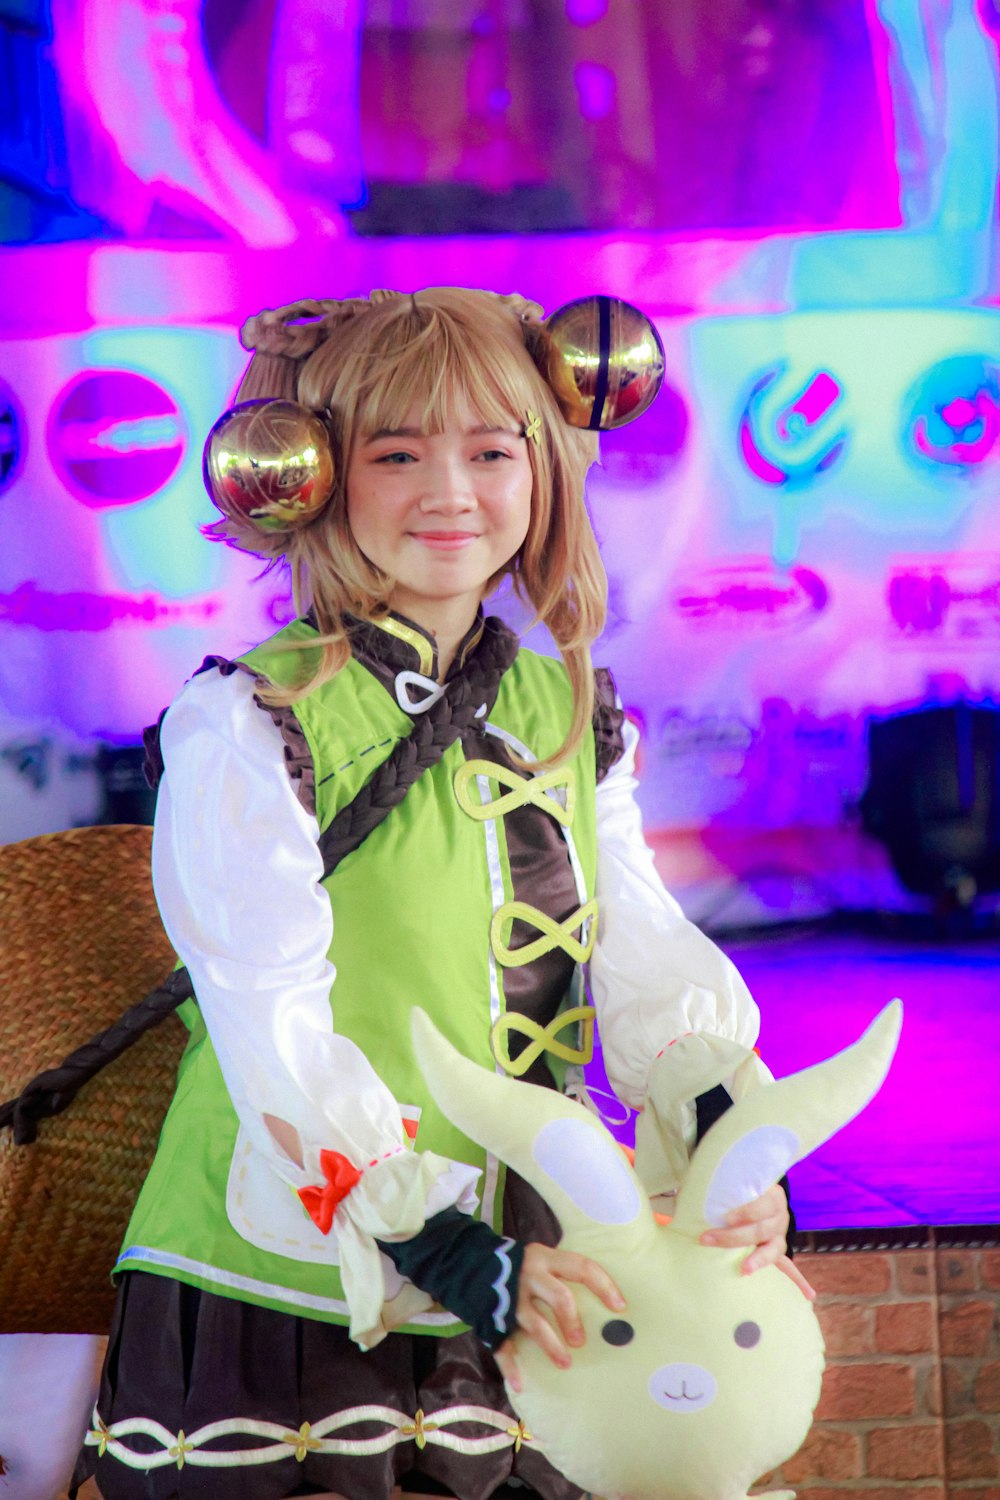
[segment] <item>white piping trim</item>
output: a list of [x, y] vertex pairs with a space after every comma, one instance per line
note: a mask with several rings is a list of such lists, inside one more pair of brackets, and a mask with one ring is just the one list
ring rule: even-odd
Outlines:
[[537, 756], [525, 744], [509, 731], [487, 720], [483, 726], [484, 731], [491, 734], [513, 748], [518, 755], [526, 762], [533, 762], [537, 760]]
[[[147, 1471], [171, 1465], [214, 1468], [246, 1467], [281, 1461], [293, 1455], [301, 1462], [309, 1455], [373, 1455], [422, 1436], [423, 1443], [474, 1456], [529, 1442], [542, 1447], [511, 1415], [473, 1404], [455, 1405], [418, 1418], [386, 1406], [370, 1404], [349, 1408], [313, 1423], [303, 1423], [297, 1432], [289, 1425], [248, 1418], [223, 1419], [189, 1433], [172, 1433], [160, 1423], [143, 1416], [105, 1425], [96, 1407], [83, 1445], [101, 1449], [131, 1469]], [[237, 1435], [247, 1435], [273, 1439], [271, 1445], [233, 1450], [205, 1450], [204, 1445], [213, 1440]], [[328, 1435], [358, 1422], [384, 1422], [388, 1430], [375, 1437], [360, 1439], [335, 1438]], [[466, 1438], [443, 1430], [449, 1425], [473, 1422], [496, 1429], [492, 1436]], [[140, 1433], [162, 1444], [161, 1452], [135, 1451], [121, 1439]]]
[[[394, 687], [396, 700], [402, 710], [412, 717], [428, 711], [444, 695], [445, 687], [434, 680], [420, 673], [409, 670], [404, 670], [397, 673], [394, 680]], [[414, 702], [407, 690], [411, 685], [425, 690], [425, 696]]]
[[[504, 905], [507, 895], [504, 885], [496, 818], [488, 818], [483, 821], [493, 914]], [[482, 1219], [489, 1224], [493, 1224], [499, 1171], [498, 1158], [487, 1151], [482, 1190]], [[491, 944], [488, 944], [488, 967], [490, 994], [490, 1032], [501, 1015], [498, 969]], [[485, 806], [491, 796], [488, 776], [477, 776], [476, 781], [480, 797]], [[502, 1076], [504, 1070], [496, 1062], [494, 1071]]]
[[491, 1287], [497, 1293], [497, 1303], [492, 1318], [495, 1329], [502, 1334], [507, 1328], [506, 1318], [511, 1306], [511, 1299], [508, 1285], [513, 1269], [508, 1252], [514, 1247], [515, 1242], [509, 1238], [504, 1238], [496, 1248], [495, 1253], [502, 1269]]
[[[307, 1308], [317, 1312], [336, 1313], [349, 1318], [350, 1309], [346, 1301], [295, 1290], [222, 1269], [176, 1253], [143, 1246], [133, 1246], [122, 1252], [113, 1268], [115, 1272], [127, 1270], [132, 1263], [156, 1265], [179, 1272], [185, 1272], [217, 1285], [285, 1304], [292, 1310]], [[449, 1313], [424, 1312], [413, 1316], [408, 1323], [437, 1327], [454, 1326], [462, 1321]]]

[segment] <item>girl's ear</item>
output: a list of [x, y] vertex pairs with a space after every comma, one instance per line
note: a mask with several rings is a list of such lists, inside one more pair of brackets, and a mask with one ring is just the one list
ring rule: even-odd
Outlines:
[[411, 1028], [419, 1065], [443, 1114], [459, 1129], [516, 1170], [551, 1206], [565, 1235], [572, 1235], [574, 1249], [587, 1252], [587, 1244], [607, 1250], [610, 1243], [640, 1244], [657, 1232], [647, 1198], [620, 1148], [602, 1124], [584, 1108], [554, 1091], [491, 1073], [457, 1053], [420, 1008], [411, 1013]]
[[896, 1049], [902, 1021], [902, 1003], [895, 999], [880, 1013], [858, 1042], [821, 1064], [763, 1087], [739, 1100], [712, 1127], [694, 1155], [677, 1201], [672, 1228], [696, 1239], [706, 1227], [722, 1227], [729, 1212], [759, 1196], [796, 1162], [809, 1154], [857, 1114], [871, 1100], [883, 1082]]

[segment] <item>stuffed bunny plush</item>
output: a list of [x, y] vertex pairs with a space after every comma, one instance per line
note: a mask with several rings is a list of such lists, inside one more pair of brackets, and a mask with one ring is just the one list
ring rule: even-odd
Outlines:
[[[721, 1226], [730, 1210], [755, 1198], [862, 1109], [882, 1084], [898, 1040], [902, 1005], [894, 1000], [855, 1045], [812, 1068], [757, 1089], [737, 1101], [709, 1131], [690, 1161], [669, 1225], [656, 1222], [644, 1187], [603, 1125], [586, 1108], [547, 1089], [488, 1073], [456, 1052], [420, 1009], [413, 1012], [412, 1027], [421, 1066], [440, 1107], [460, 1128], [530, 1181], [552, 1207], [563, 1229], [562, 1246], [593, 1258], [611, 1274], [628, 1302], [624, 1313], [614, 1315], [585, 1288], [574, 1287], [587, 1338], [567, 1370], [554, 1367], [531, 1340], [514, 1335], [524, 1390], [507, 1396], [548, 1459], [586, 1491], [614, 1500], [745, 1500], [750, 1484], [791, 1456], [805, 1439], [819, 1395], [825, 1348], [812, 1304], [777, 1267], [740, 1275], [747, 1251], [705, 1247], [698, 1242], [705, 1229]], [[770, 1500], [794, 1493], [772, 1490]]]

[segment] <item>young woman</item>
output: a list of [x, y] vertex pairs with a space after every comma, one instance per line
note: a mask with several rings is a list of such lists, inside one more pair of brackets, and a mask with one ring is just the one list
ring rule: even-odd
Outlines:
[[[555, 1248], [558, 1231], [538, 1197], [440, 1116], [413, 1061], [407, 1020], [421, 1004], [467, 1056], [540, 1084], [573, 1088], [590, 1049], [582, 974], [586, 964], [609, 1074], [622, 1099], [641, 1108], [652, 1061], [680, 1033], [705, 1029], [753, 1046], [759, 1015], [733, 967], [682, 915], [657, 878], [633, 798], [635, 744], [606, 673], [593, 674], [588, 649], [604, 623], [605, 581], [582, 495], [597, 439], [563, 420], [538, 307], [519, 299], [455, 288], [294, 306], [250, 320], [242, 339], [254, 352], [239, 399], [290, 398], [324, 415], [332, 476], [325, 505], [232, 503], [226, 426], [215, 454], [216, 536], [290, 567], [301, 617], [237, 662], [209, 661], [164, 716], [153, 874], [164, 923], [194, 982], [190, 1040], [165, 1128], [118, 1261], [119, 1303], [95, 1419], [78, 1467], [108, 1497], [257, 1498], [312, 1494], [386, 1500], [394, 1489], [485, 1500], [513, 1479], [551, 1500], [575, 1495], [512, 1415], [500, 1379], [519, 1380], [508, 1336], [517, 1327], [563, 1365], [582, 1340], [573, 1284], [621, 1309], [621, 1295], [599, 1265]], [[789, 1213], [778, 1186], [740, 1212], [716, 1242], [748, 1246], [747, 1271], [783, 1258]], [[563, 661], [532, 654], [481, 604], [505, 577], [549, 628]], [[251, 416], [279, 428], [289, 409], [252, 408]], [[297, 439], [300, 467], [316, 466], [315, 442]]]

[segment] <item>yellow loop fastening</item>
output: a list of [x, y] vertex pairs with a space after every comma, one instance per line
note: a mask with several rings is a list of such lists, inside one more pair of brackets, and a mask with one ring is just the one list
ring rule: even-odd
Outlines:
[[[548, 1052], [569, 1063], [584, 1065], [592, 1061], [593, 1051], [595, 1011], [592, 1006], [581, 1006], [561, 1012], [544, 1029], [532, 1019], [516, 1012], [508, 1012], [500, 1016], [491, 1029], [490, 1038], [491, 1049], [498, 1064], [511, 1076], [521, 1077], [543, 1052]], [[504, 1057], [501, 1043], [510, 1030], [532, 1038], [531, 1043], [513, 1061]], [[556, 1040], [558, 1033], [576, 1022], [582, 1023], [582, 1047], [574, 1048]]]
[[[497, 909], [491, 921], [490, 936], [491, 949], [497, 962], [507, 968], [524, 966], [559, 946], [578, 963], [587, 962], [593, 949], [597, 925], [589, 920], [597, 916], [598, 906], [597, 899], [591, 899], [560, 924], [537, 908], [520, 901], [507, 902]], [[536, 928], [543, 935], [534, 941], [512, 950], [503, 936], [504, 925], [517, 919], [523, 920]], [[572, 936], [575, 929], [589, 922], [590, 926], [583, 942]]]
[[[497, 763], [479, 759], [465, 762], [454, 775], [454, 785], [456, 800], [463, 811], [475, 820], [482, 821], [504, 816], [509, 812], [530, 803], [549, 814], [564, 826], [571, 826], [574, 817], [576, 797], [576, 778], [573, 766], [556, 767], [532, 777], [525, 777]], [[478, 776], [487, 777], [513, 790], [487, 803], [472, 799], [471, 785]], [[546, 794], [549, 788], [566, 787], [566, 806]]]

